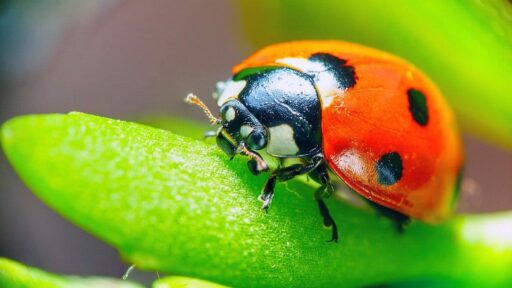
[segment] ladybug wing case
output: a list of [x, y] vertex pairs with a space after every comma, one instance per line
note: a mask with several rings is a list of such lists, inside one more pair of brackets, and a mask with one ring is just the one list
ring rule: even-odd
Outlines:
[[402, 60], [386, 53], [358, 45], [336, 41], [304, 41], [274, 45], [259, 51], [234, 68], [235, 73], [248, 67], [275, 66], [287, 66], [309, 74], [313, 77], [320, 98], [323, 153], [326, 161], [332, 170], [354, 190], [370, 200], [408, 215], [429, 222], [438, 222], [450, 214], [458, 187], [457, 182], [463, 159], [462, 149], [452, 112], [433, 83], [414, 67]]
[[457, 187], [457, 180], [462, 161], [462, 150], [452, 114], [436, 88], [413, 67], [399, 63], [392, 65], [372, 59], [372, 61], [347, 61], [354, 66], [359, 77], [354, 87], [336, 95], [330, 104], [322, 107], [322, 126], [324, 155], [330, 166], [346, 183], [359, 193], [371, 200], [416, 218], [429, 222], [436, 222], [446, 217], [452, 209]]

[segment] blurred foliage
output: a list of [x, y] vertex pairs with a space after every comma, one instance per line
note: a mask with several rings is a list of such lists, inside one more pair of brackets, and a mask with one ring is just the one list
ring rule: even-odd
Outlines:
[[[9, 259], [0, 257], [0, 287], [5, 288], [88, 288], [92, 287], [97, 288], [142, 288], [143, 286], [127, 280], [99, 277], [90, 277], [68, 276], [55, 275], [32, 267], [28, 267]], [[157, 288], [226, 288], [226, 287], [206, 281], [176, 276], [159, 279], [153, 283], [152, 287]]]
[[194, 279], [183, 277], [174, 276], [170, 277], [163, 278], [155, 282], [153, 286], [155, 288], [226, 288], [228, 287], [201, 280]]
[[453, 107], [464, 130], [505, 147], [512, 148], [512, 86], [509, 79], [512, 75], [512, 2], [504, 0], [479, 0], [457, 1], [433, 0], [414, 0], [377, 1], [371, 0], [350, 1], [328, 0], [318, 1], [300, 0], [262, 1], [240, 1], [241, 19], [250, 40], [258, 47], [281, 41], [301, 39], [340, 39], [364, 44], [397, 54], [408, 60], [422, 69], [438, 84]]
[[91, 287], [102, 288], [143, 288], [139, 285], [128, 281], [122, 281], [118, 279], [113, 279], [98, 277], [85, 277], [63, 276], [59, 276], [48, 273], [35, 268], [27, 267], [14, 261], [3, 258], [0, 258], [0, 287], [5, 288], [64, 288], [68, 287], [79, 288], [87, 288]]
[[368, 207], [356, 207], [333, 197], [326, 202], [342, 230], [339, 244], [327, 243], [331, 233], [322, 227], [311, 184], [295, 181], [277, 185], [275, 200], [268, 214], [262, 213], [257, 197], [268, 174], [255, 177], [247, 171], [245, 158], [237, 157], [232, 161], [210, 142], [198, 141], [148, 126], [78, 113], [66, 115], [39, 115], [18, 117], [3, 124], [1, 132], [2, 144], [8, 158], [19, 175], [38, 197], [71, 221], [117, 248], [125, 259], [143, 268], [209, 280], [227, 285], [248, 287], [277, 286], [360, 286], [428, 279], [446, 282], [488, 286], [499, 285], [512, 285], [512, 234], [512, 213], [483, 216], [459, 216], [440, 226], [432, 226], [417, 222], [412, 223], [405, 234], [398, 234], [389, 220], [378, 216]]

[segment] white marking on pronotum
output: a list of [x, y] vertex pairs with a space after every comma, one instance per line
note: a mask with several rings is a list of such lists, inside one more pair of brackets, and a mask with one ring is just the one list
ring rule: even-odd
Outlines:
[[278, 126], [268, 128], [270, 132], [270, 137], [269, 143], [267, 147], [267, 152], [274, 155], [296, 155], [299, 149], [294, 139], [294, 133], [293, 128], [286, 124], [283, 124]]
[[241, 91], [245, 88], [247, 82], [244, 80], [241, 81], [227, 81], [224, 86], [222, 92], [221, 91], [219, 96], [218, 94], [217, 102], [218, 106], [222, 106], [225, 103], [230, 99], [237, 98]]
[[295, 68], [300, 70], [305, 73], [313, 73], [317, 75], [315, 80], [315, 84], [319, 92], [323, 109], [331, 105], [334, 98], [339, 95], [344, 93], [346, 90], [341, 90], [338, 86], [338, 81], [334, 77], [333, 73], [321, 73], [326, 71], [326, 67], [321, 62], [317, 62], [311, 61], [305, 58], [295, 58], [289, 57], [276, 60], [276, 62], [284, 64]]
[[242, 125], [240, 129], [240, 133], [242, 137], [247, 137], [254, 129], [253, 127], [246, 125]]
[[318, 72], [325, 71], [325, 67], [322, 63], [318, 62], [314, 62], [309, 60], [305, 58], [300, 58], [286, 57], [288, 58], [284, 58], [276, 60], [277, 63], [281, 63], [298, 69], [302, 71], [303, 72], [307, 71], [310, 72]]
[[335, 78], [333, 74], [329, 73], [320, 73], [317, 78], [316, 83], [315, 83], [319, 92], [323, 108], [329, 107], [336, 96], [344, 93], [346, 89], [339, 89], [338, 82]]
[[219, 97], [222, 92], [225, 88], [228, 81], [220, 81], [216, 83], [216, 88], [214, 92], [212, 93], [213, 99], [218, 100]]
[[233, 109], [235, 108], [229, 107], [226, 112], [225, 115], [225, 120], [229, 122], [235, 119], [236, 115], [236, 111]]

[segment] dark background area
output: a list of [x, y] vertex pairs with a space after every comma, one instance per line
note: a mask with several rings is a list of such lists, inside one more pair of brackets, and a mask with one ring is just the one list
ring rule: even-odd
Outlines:
[[[146, 115], [174, 115], [206, 121], [201, 112], [183, 103], [184, 95], [193, 91], [206, 100], [210, 106], [214, 105], [210, 96], [216, 82], [228, 77], [232, 66], [256, 49], [244, 38], [235, 3], [228, 1], [204, 1], [198, 0], [176, 1], [157, 0], [149, 1], [0, 1], [0, 122], [22, 114], [78, 111], [127, 120]], [[0, 256], [10, 258], [57, 273], [86, 275], [93, 274], [120, 277], [128, 266], [120, 260], [115, 250], [69, 223], [40, 202], [22, 183], [7, 162], [4, 155], [0, 152]], [[473, 138], [465, 135], [467, 158], [466, 177], [459, 210], [463, 212], [487, 212], [512, 208], [512, 155]], [[138, 277], [155, 278], [153, 274]]]

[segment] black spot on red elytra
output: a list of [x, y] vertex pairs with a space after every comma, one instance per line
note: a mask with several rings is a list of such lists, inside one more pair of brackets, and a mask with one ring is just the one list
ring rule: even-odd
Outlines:
[[427, 126], [429, 119], [428, 107], [427, 106], [425, 94], [421, 91], [413, 88], [407, 90], [408, 101], [409, 103], [409, 110], [412, 116], [416, 123], [417, 123], [421, 126]]
[[403, 166], [401, 157], [398, 152], [389, 152], [391, 153], [384, 154], [378, 161], [376, 165], [376, 169], [378, 178], [378, 182], [383, 185], [388, 186], [393, 184], [397, 182], [402, 178]]

